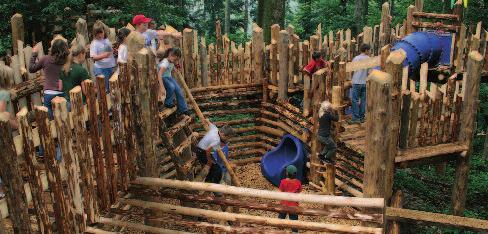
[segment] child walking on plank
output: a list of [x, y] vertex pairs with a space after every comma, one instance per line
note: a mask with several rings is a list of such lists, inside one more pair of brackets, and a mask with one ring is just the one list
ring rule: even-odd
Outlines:
[[[293, 165], [288, 165], [286, 168], [286, 178], [282, 179], [280, 183], [279, 190], [282, 192], [296, 193], [300, 193], [302, 189], [302, 185], [300, 180], [296, 179], [297, 172], [297, 168]], [[280, 219], [284, 219], [288, 216], [289, 220], [298, 220], [298, 216], [297, 214], [289, 213], [279, 213], [279, 217]], [[280, 205], [291, 207], [295, 207], [299, 205], [299, 203], [298, 202], [282, 200]], [[298, 229], [292, 229], [293, 234], [294, 233], [298, 233]]]
[[182, 53], [179, 48], [175, 47], [176, 48], [170, 48], [163, 52], [161, 50], [157, 52], [158, 57], [161, 61], [158, 65], [158, 80], [160, 87], [160, 91], [159, 98], [162, 102], [164, 96], [166, 96], [164, 100], [164, 106], [168, 108], [175, 107], [174, 100], [176, 97], [177, 105], [177, 109], [178, 113], [188, 115], [188, 107], [184, 96], [183, 91], [175, 79], [173, 74], [174, 72], [175, 64], [181, 59]]
[[337, 111], [333, 109], [331, 104], [328, 100], [321, 103], [319, 111], [319, 126], [317, 139], [325, 146], [319, 155], [320, 160], [325, 163], [332, 163], [335, 158], [336, 150], [337, 147], [335, 142], [330, 133], [332, 122], [338, 122], [338, 116]]

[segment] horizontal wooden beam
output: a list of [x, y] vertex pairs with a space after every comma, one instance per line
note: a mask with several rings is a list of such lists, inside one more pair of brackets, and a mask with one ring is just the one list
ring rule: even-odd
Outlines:
[[339, 224], [332, 224], [311, 222], [285, 219], [273, 218], [266, 217], [232, 213], [209, 210], [200, 209], [153, 202], [130, 199], [120, 199], [121, 202], [146, 209], [150, 209], [173, 214], [185, 215], [197, 217], [213, 218], [214, 219], [235, 222], [251, 223], [268, 226], [283, 228], [295, 228], [305, 230], [328, 232], [353, 233], [382, 233], [382, 228], [343, 225]]
[[483, 231], [488, 231], [488, 220], [484, 220], [464, 217], [444, 214], [413, 210], [398, 208], [390, 207], [386, 207], [386, 216], [388, 220], [420, 222], [437, 225], [454, 227]]
[[149, 226], [142, 224], [116, 220], [108, 218], [100, 217], [98, 221], [99, 223], [116, 227], [123, 227], [137, 230], [150, 233], [165, 234], [191, 234], [188, 232], [179, 231], [167, 229]]
[[413, 12], [413, 16], [416, 17], [423, 18], [436, 19], [455, 20], [459, 20], [459, 16], [454, 14], [445, 14], [422, 12]]
[[308, 203], [314, 203], [332, 206], [346, 206], [383, 209], [384, 205], [384, 199], [380, 198], [360, 198], [346, 197], [308, 194], [285, 193], [281, 192], [231, 186], [218, 184], [204, 183], [192, 182], [188, 181], [170, 180], [157, 178], [143, 177], [137, 177], [132, 183], [134, 184], [150, 186], [155, 186], [196, 191], [221, 192], [221, 193], [259, 198], [279, 200], [284, 200]]
[[395, 158], [395, 163], [402, 163], [404, 162], [418, 160], [441, 155], [460, 153], [467, 150], [467, 146], [454, 143], [445, 143], [447, 144], [442, 144], [431, 146], [419, 147], [415, 148], [411, 148], [404, 150], [399, 151], [399, 152]]
[[248, 88], [251, 87], [262, 87], [262, 83], [250, 83], [246, 84], [240, 84], [222, 85], [212, 86], [193, 88], [191, 89], [192, 93], [205, 92], [221, 90], [230, 89]]
[[438, 29], [442, 29], [447, 30], [452, 32], [456, 32], [459, 30], [459, 26], [452, 25], [440, 24], [429, 22], [412, 22], [412, 26], [416, 28], [423, 28]]

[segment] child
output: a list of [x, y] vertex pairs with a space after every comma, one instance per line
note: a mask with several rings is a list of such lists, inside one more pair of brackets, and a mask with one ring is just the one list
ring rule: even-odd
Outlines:
[[145, 46], [149, 47], [153, 52], [156, 52], [157, 46], [157, 31], [153, 30], [154, 29], [149, 28], [149, 23], [153, 20], [150, 18], [148, 18], [143, 15], [137, 15], [133, 17], [132, 23], [135, 27], [137, 32], [141, 33], [144, 36], [145, 40]]
[[131, 31], [127, 28], [123, 28], [119, 30], [117, 36], [119, 46], [118, 49], [118, 53], [117, 62], [120, 63], [127, 63], [128, 52], [127, 45], [127, 37], [130, 33]]
[[[205, 181], [212, 183], [220, 183], [223, 177], [223, 174], [227, 172], [227, 170], [223, 162], [218, 155], [216, 151], [217, 151], [218, 147], [222, 147], [226, 155], [228, 158], [228, 146], [226, 145], [230, 137], [234, 135], [235, 133], [233, 129], [230, 126], [226, 125], [218, 129], [215, 125], [211, 123], [206, 120], [208, 123], [210, 129], [199, 142], [196, 148], [197, 157], [201, 164], [211, 164], [211, 167]], [[210, 158], [210, 151], [214, 150], [213, 157], [214, 158]], [[228, 180], [228, 178], [224, 178], [224, 180]]]
[[[71, 107], [69, 91], [77, 86], [83, 86], [81, 82], [89, 78], [88, 71], [81, 65], [85, 62], [86, 54], [85, 48], [81, 44], [75, 43], [71, 49], [71, 58], [65, 66], [65, 70], [61, 73], [60, 78], [62, 81], [64, 96], [67, 101], [68, 111], [70, 111]], [[84, 102], [84, 95], [83, 100]]]
[[63, 96], [64, 94], [62, 91], [61, 82], [59, 77], [64, 65], [67, 61], [69, 54], [68, 44], [64, 38], [60, 37], [55, 37], [52, 42], [49, 54], [40, 58], [38, 62], [36, 62], [38, 56], [39, 48], [36, 46], [33, 48], [32, 55], [29, 66], [29, 72], [34, 73], [42, 69], [43, 69], [45, 77], [44, 84], [44, 90], [43, 94], [44, 102], [44, 106], [47, 107], [49, 119], [52, 120], [53, 116], [51, 100], [58, 96]]
[[336, 111], [332, 109], [332, 105], [329, 101], [325, 101], [321, 103], [319, 111], [319, 127], [317, 139], [325, 146], [322, 151], [319, 155], [319, 159], [325, 163], [332, 163], [335, 158], [336, 150], [337, 146], [333, 139], [330, 135], [330, 131], [332, 123], [332, 121], [338, 121], [338, 115]]
[[[280, 183], [279, 190], [282, 192], [296, 193], [300, 193], [302, 189], [302, 185], [300, 180], [296, 179], [297, 173], [297, 168], [293, 165], [288, 165], [286, 168], [286, 178], [282, 179]], [[279, 218], [281, 219], [285, 219], [287, 214], [290, 220], [298, 220], [298, 216], [297, 214], [287, 213], [279, 213]], [[295, 207], [299, 205], [298, 202], [282, 200], [280, 205], [291, 207]], [[294, 233], [298, 233], [298, 229], [292, 229], [293, 234]]]
[[312, 59], [309, 62], [303, 69], [302, 71], [309, 75], [309, 76], [313, 75], [316, 71], [328, 66], [328, 62], [327, 62], [323, 59], [322, 54], [318, 51], [314, 51], [312, 55]]
[[[365, 123], [366, 94], [366, 79], [371, 70], [372, 69], [362, 69], [354, 72], [352, 78], [352, 113], [352, 118], [349, 122], [349, 124]], [[360, 49], [361, 54], [353, 58], [353, 62], [364, 60], [369, 58], [370, 52], [371, 47], [367, 44], [363, 44]]]
[[164, 102], [164, 106], [168, 108], [174, 107], [174, 99], [176, 96], [177, 103], [177, 107], [178, 113], [188, 115], [188, 109], [186, 101], [181, 88], [177, 82], [173, 77], [173, 73], [175, 65], [179, 60], [182, 55], [180, 48], [168, 48], [164, 53], [158, 50], [158, 58], [162, 60], [158, 65], [158, 76], [162, 79], [158, 79], [160, 87], [160, 96], [159, 94], [161, 100], [166, 95]]
[[95, 61], [94, 68], [94, 75], [96, 76], [103, 75], [105, 78], [105, 84], [106, 92], [109, 93], [109, 81], [114, 71], [115, 63], [115, 59], [113, 55], [113, 51], [112, 46], [105, 33], [105, 28], [102, 22], [96, 21], [93, 27], [93, 32], [94, 38], [90, 46], [90, 57]]

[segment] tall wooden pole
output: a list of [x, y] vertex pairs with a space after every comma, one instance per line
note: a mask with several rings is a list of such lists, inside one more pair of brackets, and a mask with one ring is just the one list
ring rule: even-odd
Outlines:
[[385, 199], [388, 200], [392, 193], [393, 182], [394, 172], [394, 162], [397, 151], [398, 144], [399, 138], [400, 122], [401, 92], [401, 86], [403, 71], [403, 62], [406, 57], [406, 53], [402, 50], [397, 50], [392, 52], [391, 52], [387, 59], [385, 68], [386, 72], [392, 76], [392, 83], [391, 92], [392, 96], [391, 111], [391, 118], [389, 143], [388, 145], [389, 149], [389, 153], [386, 159], [386, 172], [385, 176], [386, 180], [386, 193]]
[[375, 70], [370, 73], [367, 83], [367, 90], [366, 127], [366, 138], [367, 140], [366, 153], [364, 161], [364, 187], [363, 189], [364, 197], [385, 197], [385, 190], [387, 181], [385, 177], [387, 164], [386, 162], [390, 157], [389, 147], [384, 147], [389, 144], [389, 140], [391, 132], [389, 126], [391, 119], [391, 94], [392, 78], [390, 74]]
[[[18, 53], [18, 49], [19, 51], [18, 45], [18, 41], [24, 41], [24, 28], [23, 17], [21, 14], [17, 13], [11, 17], [12, 37], [12, 41], [13, 55], [19, 54]], [[24, 48], [20, 48], [21, 50]]]
[[288, 85], [288, 67], [289, 51], [288, 53], [289, 47], [289, 35], [287, 31], [282, 29], [279, 33], [279, 69], [278, 92], [278, 99], [284, 101], [288, 100], [287, 99]]
[[478, 107], [479, 97], [480, 80], [483, 57], [480, 53], [476, 51], [469, 52], [467, 67], [467, 73], [465, 89], [465, 94], [463, 102], [461, 123], [459, 137], [459, 141], [468, 147], [468, 151], [460, 156], [458, 160], [458, 164], [456, 168], [455, 179], [452, 195], [453, 210], [453, 214], [456, 215], [462, 216], [464, 212], [466, 200], [466, 196], [468, 187], [468, 179], [470, 155], [472, 150], [472, 146], [476, 124], [476, 116]]
[[[198, 117], [202, 123], [206, 131], [210, 129], [205, 117], [201, 111], [192, 94], [190, 90], [184, 81], [184, 79], [181, 74], [178, 71], [176, 76], [180, 83], [183, 87], [182, 87], [186, 94], [187, 98], [192, 106]], [[235, 186], [240, 186], [240, 182], [238, 178], [230, 164], [224, 154], [220, 148], [218, 148], [217, 151], [220, 158], [224, 163], [224, 164], [228, 171], [230, 176], [231, 176], [232, 184]]]
[[0, 174], [4, 184], [6, 192], [6, 198], [12, 222], [13, 222], [13, 229], [14, 233], [31, 233], [30, 220], [28, 212], [28, 205], [26, 196], [24, 190], [24, 184], [21, 173], [19, 159], [17, 156], [13, 141], [12, 130], [10, 123], [10, 114], [4, 112], [0, 114], [0, 147], [2, 151], [0, 159], [2, 160], [2, 166], [0, 166]]

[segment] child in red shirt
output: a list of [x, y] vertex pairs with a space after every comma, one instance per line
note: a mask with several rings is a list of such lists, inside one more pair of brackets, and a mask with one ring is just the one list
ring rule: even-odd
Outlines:
[[[281, 192], [300, 193], [302, 189], [302, 185], [300, 180], [296, 179], [297, 172], [297, 168], [293, 165], [289, 165], [286, 169], [286, 176], [287, 178], [282, 179], [280, 183], [279, 189]], [[279, 213], [279, 218], [281, 219], [285, 219], [288, 214], [290, 220], [298, 220], [298, 216], [297, 214], [287, 213]], [[290, 207], [299, 205], [298, 202], [291, 201], [287, 201], [283, 200], [282, 202], [281, 200], [281, 205]], [[293, 234], [294, 233], [298, 233], [298, 229], [292, 229]]]
[[314, 51], [312, 55], [312, 58], [307, 65], [303, 68], [303, 72], [304, 72], [311, 76], [312, 75], [318, 70], [319, 70], [327, 66], [328, 66], [328, 62], [327, 62], [323, 59], [322, 54], [318, 51]]

